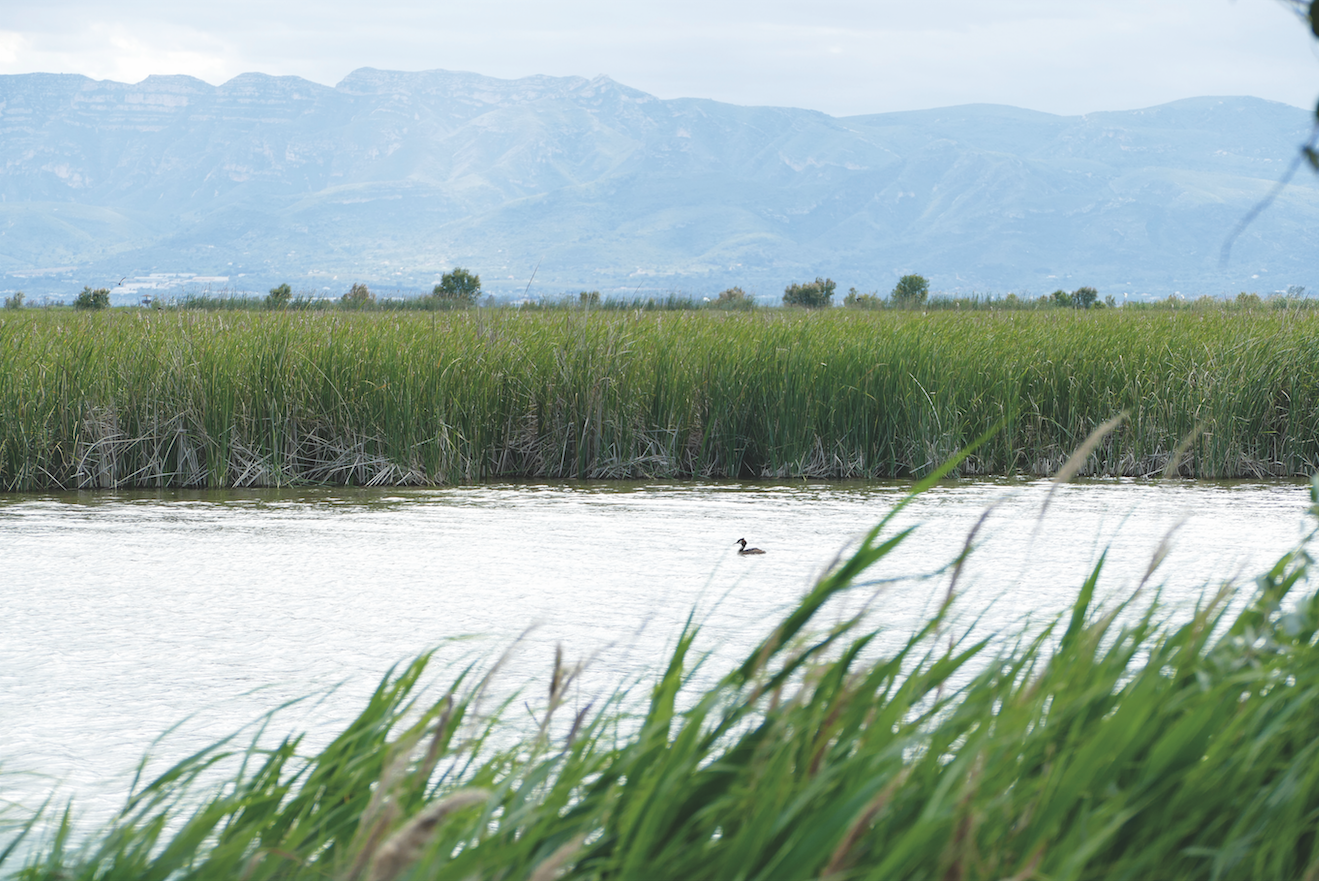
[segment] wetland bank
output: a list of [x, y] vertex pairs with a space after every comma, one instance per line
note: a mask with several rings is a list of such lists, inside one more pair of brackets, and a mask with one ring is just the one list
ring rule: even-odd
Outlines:
[[0, 319], [0, 487], [7, 489], [276, 486], [301, 484], [438, 485], [506, 478], [911, 478], [923, 476], [996, 425], [1000, 428], [957, 467], [962, 475], [1053, 474], [1094, 429], [1120, 412], [1128, 419], [1095, 448], [1081, 470], [1087, 476], [1143, 476], [1162, 472], [1175, 460], [1177, 474], [1209, 478], [1306, 476], [1319, 462], [1319, 311], [1057, 311], [943, 312], [529, 313], [500, 309], [442, 313], [243, 313], [131, 310], [92, 314], [26, 310]]

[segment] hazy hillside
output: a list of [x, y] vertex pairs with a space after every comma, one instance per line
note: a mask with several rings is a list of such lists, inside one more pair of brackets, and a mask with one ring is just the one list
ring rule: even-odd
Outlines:
[[510, 81], [447, 71], [403, 73], [362, 69], [331, 88], [296, 78], [246, 74], [217, 87], [186, 77], [151, 77], [136, 86], [51, 73], [0, 77], [0, 287], [62, 297], [86, 284], [106, 284], [142, 276], [191, 274], [258, 291], [280, 281], [337, 294], [361, 280], [381, 291], [428, 289], [446, 267], [469, 266], [497, 293], [519, 296], [538, 263], [532, 295], [579, 289], [712, 292], [736, 283], [776, 300], [786, 283], [828, 274], [845, 287], [885, 291], [907, 270], [928, 274], [937, 290], [1041, 292], [1085, 283], [1117, 295], [1273, 291], [1295, 284], [1319, 289], [1319, 186], [1307, 172], [1241, 237], [1227, 270], [1218, 269], [1219, 248], [1230, 229], [1279, 176], [1310, 129], [1308, 111], [1251, 98], [1199, 98], [1144, 110], [1068, 117], [983, 105], [845, 118], [786, 108], [742, 107], [695, 99], [661, 100], [609, 80], [541, 77]]

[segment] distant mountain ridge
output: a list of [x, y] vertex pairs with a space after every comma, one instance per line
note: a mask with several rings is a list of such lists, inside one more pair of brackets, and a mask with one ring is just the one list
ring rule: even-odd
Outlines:
[[662, 100], [608, 79], [540, 76], [510, 81], [446, 70], [409, 73], [361, 69], [331, 88], [294, 77], [243, 74], [217, 87], [186, 76], [154, 76], [134, 85], [56, 74], [0, 75], [0, 286], [39, 296], [137, 278], [124, 289], [177, 286], [191, 275], [258, 292], [281, 281], [334, 296], [361, 280], [382, 292], [427, 290], [444, 270], [459, 264], [480, 273], [488, 291], [508, 296], [541, 295], [588, 288], [614, 293], [682, 291], [706, 296], [735, 283], [776, 302], [785, 284], [827, 274], [845, 288], [886, 292], [903, 272], [922, 272], [937, 291], [1040, 293], [1087, 283], [1117, 297], [1319, 288], [1319, 185], [1304, 172], [1238, 240], [1227, 268], [1218, 268], [1223, 238], [1281, 174], [1310, 130], [1308, 111], [1254, 98], [1195, 98], [1143, 110], [1065, 117], [1001, 106], [979, 105], [840, 118], [792, 108], [743, 107], [699, 99]]

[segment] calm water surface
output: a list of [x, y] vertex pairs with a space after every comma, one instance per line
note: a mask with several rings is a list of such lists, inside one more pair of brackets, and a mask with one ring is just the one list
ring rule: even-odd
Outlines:
[[[906, 492], [901, 484], [536, 484], [442, 489], [0, 496], [0, 798], [33, 807], [54, 787], [77, 796], [83, 815], [94, 822], [119, 806], [132, 768], [148, 750], [160, 766], [230, 733], [289, 699], [321, 694], [277, 717], [284, 730], [311, 728], [314, 747], [351, 715], [390, 665], [437, 646], [444, 662], [496, 656], [523, 636], [503, 669], [501, 689], [544, 688], [556, 644], [591, 662], [578, 701], [653, 672], [692, 608], [706, 621], [701, 646], [714, 653], [712, 674], [746, 651], [848, 543], [879, 520]], [[1050, 484], [983, 481], [946, 484], [926, 494], [900, 516], [920, 529], [874, 576], [909, 578], [886, 586], [872, 604], [874, 620], [900, 639], [944, 595], [947, 575], [930, 576], [957, 554], [976, 520], [995, 502], [963, 580], [961, 610], [989, 627], [1013, 627], [1030, 615], [1038, 621], [1065, 608], [1101, 552], [1110, 549], [1101, 588], [1114, 596], [1137, 584], [1162, 538], [1181, 523], [1159, 577], [1167, 603], [1187, 610], [1207, 585], [1259, 572], [1302, 537], [1308, 488], [1300, 483], [1083, 483], [1060, 488], [1043, 519], [1038, 516]], [[739, 559], [733, 542], [742, 536], [768, 553]]]

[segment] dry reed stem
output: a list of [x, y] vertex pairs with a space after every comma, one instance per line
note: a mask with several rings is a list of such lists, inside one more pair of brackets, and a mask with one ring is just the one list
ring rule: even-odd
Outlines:
[[486, 694], [490, 684], [507, 663], [515, 651], [528, 636], [535, 630], [537, 625], [533, 624], [524, 629], [521, 633], [498, 658], [482, 677], [472, 691], [468, 700], [468, 704], [471, 708], [470, 717], [474, 726], [481, 717], [481, 704]]
[[393, 881], [418, 859], [440, 822], [448, 815], [461, 809], [483, 803], [491, 797], [491, 792], [483, 789], [463, 789], [455, 792], [447, 797], [432, 804], [411, 819], [382, 845], [372, 860], [367, 875], [367, 881]]
[[554, 851], [550, 856], [540, 863], [529, 877], [528, 881], [552, 881], [557, 875], [560, 869], [578, 852], [585, 839], [585, 835], [578, 835]]
[[[351, 866], [344, 876], [344, 881], [356, 881], [376, 853], [388, 829], [398, 818], [399, 810], [396, 802], [390, 802], [379, 812], [361, 844]], [[359, 836], [362, 829], [367, 829], [368, 825], [364, 817], [359, 823]]]
[[245, 881], [253, 874], [258, 866], [264, 861], [267, 856], [277, 856], [291, 861], [301, 866], [306, 866], [306, 860], [296, 854], [277, 848], [258, 850], [249, 858], [245, 865], [241, 879]]
[[952, 577], [941, 610], [950, 606], [956, 595], [955, 589], [963, 569], [965, 563], [973, 549], [974, 539], [991, 514], [1004, 500], [1000, 499], [989, 504], [968, 533], [962, 551], [957, 557]]
[[825, 719], [820, 725], [815, 738], [816, 744], [809, 767], [808, 776], [812, 778], [818, 774], [831, 740], [833, 726], [844, 709], [855, 695], [853, 691], [845, 686], [841, 689], [842, 693], [835, 701], [834, 705]]
[[441, 701], [444, 707], [427, 751], [422, 763], [415, 773], [415, 779], [419, 787], [425, 786], [438, 762], [454, 707], [454, 696], [451, 691]]
[[573, 745], [580, 730], [594, 704], [594, 700], [592, 700], [575, 715], [574, 721], [566, 738], [565, 743], [565, 748], [569, 748]]
[[376, 851], [384, 834], [397, 820], [400, 810], [394, 797], [419, 738], [418, 734], [395, 744], [375, 789], [359, 820], [350, 851], [356, 851], [357, 855], [345, 878], [356, 879]]
[[538, 742], [543, 742], [554, 714], [561, 705], [568, 690], [584, 669], [584, 663], [580, 662], [570, 667], [565, 666], [562, 644], [556, 644], [554, 666], [549, 687], [549, 702], [539, 728]]
[[845, 869], [850, 852], [857, 840], [865, 830], [885, 809], [895, 793], [909, 777], [912, 769], [908, 766], [902, 769], [867, 805], [852, 824], [832, 854], [829, 862], [820, 877], [826, 878]]
[[1187, 515], [1183, 515], [1166, 531], [1151, 557], [1150, 562], [1136, 589], [1133, 593], [1133, 597], [1139, 594], [1149, 580], [1159, 568], [1171, 551], [1173, 538], [1176, 533], [1189, 519]]
[[1205, 424], [1202, 420], [1185, 436], [1174, 451], [1164, 469], [1162, 477], [1164, 479], [1177, 475], [1177, 471], [1185, 455], [1190, 449], [1199, 435], [1204, 432]]
[[1053, 484], [1038, 517], [1043, 518], [1058, 486], [1071, 480], [1083, 466], [1092, 451], [1105, 437], [1127, 420], [1128, 413], [1123, 411], [1096, 428], [1065, 462], [1055, 475]]
[[413, 752], [420, 738], [420, 733], [415, 733], [396, 742], [393, 746], [376, 789], [360, 820], [363, 825], [369, 824], [386, 800], [393, 796], [412, 757]]
[[1019, 872], [1011, 876], [1004, 877], [1001, 881], [1028, 881], [1035, 876], [1036, 869], [1043, 858], [1045, 849], [1045, 845], [1040, 845], [1026, 866]]
[[956, 829], [948, 851], [951, 856], [950, 863], [944, 877], [944, 881], [961, 881], [965, 876], [965, 867], [968, 857], [968, 847], [971, 851], [970, 858], [979, 868], [981, 863], [975, 850], [975, 832], [979, 818], [978, 812], [971, 806], [984, 770], [984, 753], [982, 751], [976, 754], [958, 806], [963, 815]]

